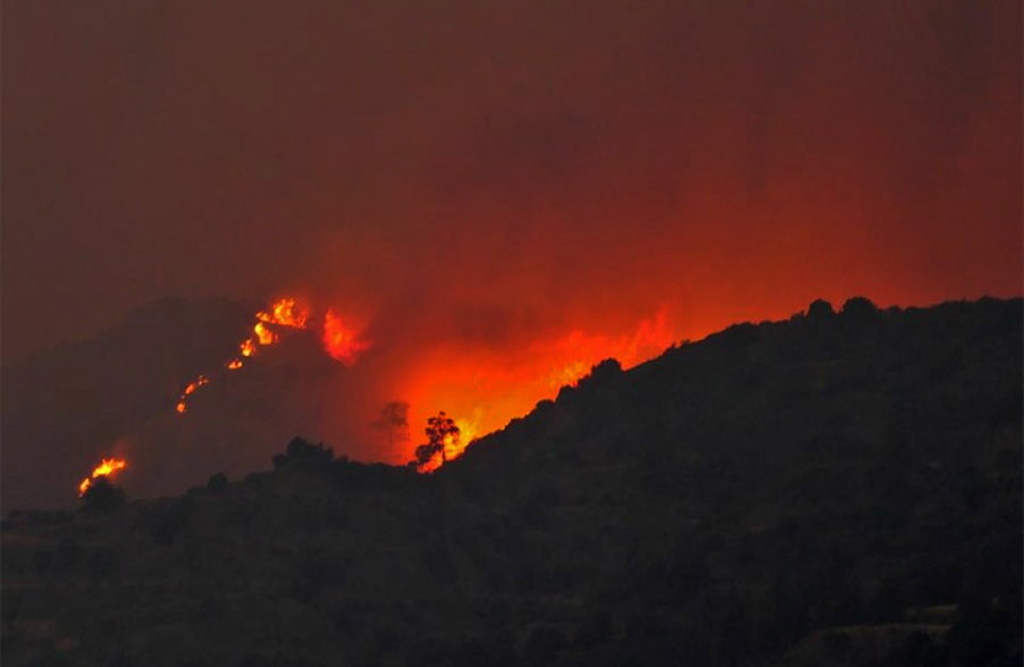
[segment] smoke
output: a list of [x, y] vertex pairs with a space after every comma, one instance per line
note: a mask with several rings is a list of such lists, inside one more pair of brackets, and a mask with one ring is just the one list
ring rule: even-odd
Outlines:
[[[781, 314], [814, 296], [866, 292], [884, 302], [915, 302], [1019, 290], [1020, 155], [1013, 137], [1020, 135], [1021, 66], [1018, 3], [951, 0], [925, 3], [697, 3], [551, 2], [482, 7], [457, 0], [434, 4], [305, 2], [302, 12], [281, 12], [277, 2], [158, 7], [108, 1], [57, 11], [45, 3], [16, 3], [6, 11], [5, 105], [4, 354], [8, 360], [67, 335], [58, 302], [88, 334], [156, 295], [231, 295], [260, 300], [277, 290], [329, 289], [365, 309], [400, 308], [425, 299], [473, 311], [514, 307], [500, 328], [552, 326], [579, 318], [632, 320], [668, 301], [689, 312], [687, 321]], [[105, 295], [101, 304], [77, 305], [81, 292]]]
[[524, 2], [493, 6], [459, 0], [371, 3], [305, 2], [297, 12], [263, 1], [157, 5], [105, 0], [56, 10], [47, 3], [15, 3], [5, 9], [3, 352], [5, 364], [51, 345], [97, 332], [138, 305], [168, 294], [263, 301], [289, 293], [340, 314], [373, 345], [328, 393], [333, 403], [317, 421], [337, 434], [372, 422], [388, 402], [408, 402], [412, 444], [425, 417], [441, 409], [493, 427], [541, 399], [565, 367], [623, 353], [645, 328], [661, 332], [645, 351], [684, 337], [694, 339], [735, 321], [787, 317], [813, 299], [865, 294], [881, 304], [923, 304], [952, 298], [1019, 294], [1021, 170], [1021, 133], [1020, 3], [947, 0], [923, 3], [718, 2]]

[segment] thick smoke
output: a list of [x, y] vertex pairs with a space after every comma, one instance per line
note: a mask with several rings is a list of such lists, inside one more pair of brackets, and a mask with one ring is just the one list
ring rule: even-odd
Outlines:
[[486, 317], [470, 331], [519, 338], [569, 322], [624, 327], [668, 301], [678, 307], [684, 329], [702, 330], [735, 318], [784, 314], [813, 297], [865, 292], [882, 302], [917, 302], [1019, 290], [1021, 60], [1019, 2], [704, 3], [544, 2], [482, 7], [471, 2], [303, 3], [303, 11], [283, 11], [277, 2], [156, 5], [107, 1], [57, 9], [46, 3], [13, 3], [5, 12], [4, 355], [10, 360], [48, 342], [97, 329], [156, 295], [237, 295], [255, 299], [295, 286], [332, 292], [411, 330], [436, 331], [450, 325], [424, 320], [419, 308]]
[[5, 362], [99, 330], [137, 305], [168, 294], [263, 299], [291, 292], [353, 318], [374, 342], [321, 422], [369, 423], [388, 401], [410, 401], [413, 436], [426, 411], [473, 401], [451, 395], [507, 380], [541, 387], [575, 332], [607, 342], [612, 354], [659, 314], [668, 339], [696, 338], [736, 320], [786, 317], [813, 299], [865, 294], [884, 305], [1020, 292], [1021, 9], [1015, 1], [856, 2], [528, 2], [482, 6], [479, 2], [303, 2], [300, 10], [265, 1], [153, 4], [105, 0], [57, 9], [47, 3], [21, 2], [5, 7], [3, 350]]

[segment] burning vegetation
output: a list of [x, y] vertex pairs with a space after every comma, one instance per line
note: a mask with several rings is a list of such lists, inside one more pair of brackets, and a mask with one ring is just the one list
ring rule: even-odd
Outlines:
[[203, 375], [199, 375], [197, 379], [186, 386], [180, 395], [179, 400], [176, 406], [176, 411], [180, 414], [187, 412], [187, 399], [199, 388], [209, 383], [209, 379]]
[[[416, 355], [397, 365], [397, 371], [380, 368], [380, 356], [348, 380], [366, 386], [367, 395], [393, 410], [378, 422], [364, 421], [366, 442], [377, 444], [361, 455], [394, 464], [407, 463], [419, 472], [430, 473], [459, 457], [478, 434], [499, 430], [513, 416], [524, 414], [539, 400], [552, 397], [563, 386], [575, 384], [597, 360], [614, 356], [630, 367], [670, 347], [675, 338], [664, 311], [639, 322], [634, 331], [612, 336], [575, 329], [558, 335], [553, 332], [513, 352], [500, 353], [471, 339], [454, 346], [436, 345], [428, 341]], [[365, 334], [367, 322], [353, 319], [333, 307], [320, 311], [292, 296], [285, 296], [254, 313], [246, 336], [237, 344], [236, 353], [222, 364], [220, 371], [205, 371], [187, 384], [176, 398], [175, 410], [182, 418], [189, 413], [194, 396], [205, 386], [216, 383], [227, 373], [238, 372], [298, 331], [310, 332], [325, 354], [345, 367], [354, 367], [373, 344]], [[408, 424], [426, 424], [426, 442], [409, 439]], [[346, 415], [341, 419], [358, 420], [359, 415]], [[447, 411], [436, 412], [443, 405]]]
[[268, 311], [257, 312], [255, 316], [256, 321], [252, 328], [252, 335], [239, 345], [239, 356], [226, 363], [225, 367], [229, 370], [235, 370], [241, 368], [244, 364], [242, 359], [255, 356], [259, 347], [266, 347], [274, 344], [279, 341], [279, 336], [270, 326], [275, 326], [294, 329], [305, 329], [309, 315], [308, 311], [299, 305], [295, 298], [283, 298], [272, 304]]
[[[257, 312], [250, 336], [238, 345], [238, 355], [225, 363], [224, 368], [232, 372], [243, 368], [247, 360], [257, 356], [261, 349], [272, 346], [280, 342], [283, 330], [307, 330], [311, 316], [310, 310], [291, 297], [285, 297], [271, 304], [267, 310]], [[355, 364], [361, 354], [370, 348], [370, 344], [362, 339], [358, 330], [350, 325], [339, 315], [329, 308], [324, 314], [321, 337], [325, 351], [333, 358], [347, 366]], [[188, 400], [197, 389], [210, 383], [210, 377], [200, 374], [197, 379], [187, 385], [180, 395], [175, 411], [184, 415], [188, 410]]]
[[110, 459], [102, 459], [101, 463], [92, 471], [91, 475], [83, 479], [79, 485], [79, 497], [85, 496], [86, 492], [93, 486], [95, 480], [102, 477], [110, 479], [117, 475], [119, 472], [127, 467], [127, 463], [125, 459], [112, 458]]

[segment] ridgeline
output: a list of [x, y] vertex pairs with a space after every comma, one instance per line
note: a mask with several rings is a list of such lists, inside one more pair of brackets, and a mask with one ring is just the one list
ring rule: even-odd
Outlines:
[[127, 501], [103, 483], [78, 512], [20, 512], [3, 520], [2, 652], [5, 665], [822, 665], [1020, 665], [1022, 632], [1024, 337], [1021, 299], [957, 302], [926, 308], [877, 310], [867, 299], [854, 298], [837, 313], [823, 301], [785, 322], [737, 325], [697, 343], [683, 344], [626, 373], [611, 359], [596, 366], [587, 378], [469, 448], [464, 456], [432, 474], [335, 458], [330, 449], [296, 438], [268, 471], [232, 481], [219, 474], [179, 498]]

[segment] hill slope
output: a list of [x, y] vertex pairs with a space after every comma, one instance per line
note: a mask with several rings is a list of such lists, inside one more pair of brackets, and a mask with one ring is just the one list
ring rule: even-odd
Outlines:
[[471, 446], [464, 457], [428, 477], [395, 467], [357, 465], [297, 439], [272, 471], [229, 483], [216, 479], [178, 499], [131, 503], [114, 511], [19, 515], [4, 521], [3, 650], [11, 664], [319, 664], [825, 664], [1019, 664], [1021, 647], [1022, 443], [1022, 302], [987, 300], [879, 313], [867, 300], [851, 300], [839, 315], [821, 303], [787, 322], [739, 325], [626, 372], [610, 361], [524, 418]]
[[[272, 354], [261, 354], [238, 373], [224, 373], [223, 364], [237, 353], [239, 343], [250, 335], [256, 306], [222, 300], [163, 299], [130, 313], [123, 321], [91, 339], [59, 346], [17, 365], [3, 368], [3, 467], [2, 504], [5, 513], [21, 508], [69, 508], [77, 502], [77, 484], [103, 457], [116, 456], [129, 459], [128, 490], [155, 496], [176, 493], [192, 484], [196, 470], [225, 471], [235, 475], [261, 469], [276, 450], [295, 433], [322, 432], [319, 416], [339, 390], [348, 390], [346, 369], [327, 357], [311, 331], [284, 331]], [[174, 411], [182, 389], [201, 374], [214, 381], [191, 400], [187, 417]]]

